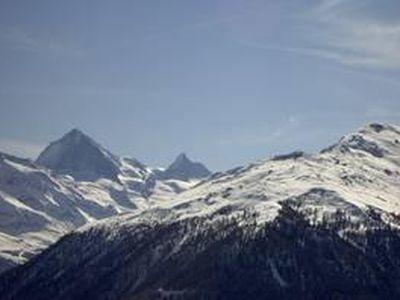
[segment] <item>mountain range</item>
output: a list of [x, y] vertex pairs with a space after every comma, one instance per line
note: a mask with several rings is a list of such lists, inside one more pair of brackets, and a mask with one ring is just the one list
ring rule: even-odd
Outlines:
[[185, 177], [169, 176], [167, 170], [153, 170], [133, 158], [119, 157], [111, 153], [78, 129], [73, 129], [58, 140], [50, 144], [34, 161], [0, 153], [0, 245], [0, 271], [24, 262], [35, 254], [55, 241], [61, 236], [87, 223], [134, 210], [146, 208], [156, 202], [177, 194], [197, 183], [210, 173], [203, 165], [190, 161], [185, 155], [185, 160], [181, 162], [181, 154], [171, 166], [179, 174], [185, 174]]
[[[156, 197], [161, 189], [156, 183], [168, 185], [172, 181], [177, 184], [190, 174], [185, 155], [180, 155], [167, 171], [143, 171], [144, 177], [139, 177], [143, 183], [138, 200], [110, 205], [113, 209], [125, 212], [97, 221], [83, 221], [53, 244], [27, 262], [0, 275], [0, 295], [5, 299], [261, 299], [399, 299], [400, 292], [400, 126], [373, 123], [343, 137], [336, 143], [315, 154], [296, 152], [276, 156], [241, 167], [209, 175], [177, 193]], [[83, 172], [78, 161], [73, 168], [62, 166], [59, 171], [72, 173], [63, 177], [61, 187], [82, 191], [85, 197], [105, 190], [109, 193], [111, 187], [103, 188], [105, 179], [85, 183], [84, 189], [72, 176], [87, 176], [92, 180], [99, 174], [110, 175], [108, 167]], [[32, 162], [13, 158], [2, 158], [8, 164], [38, 169], [49, 174]], [[130, 187], [125, 171], [117, 175], [118, 182], [112, 181], [115, 186]], [[75, 206], [81, 216], [89, 215], [90, 210]], [[178, 172], [179, 162], [183, 162], [183, 170]], [[50, 150], [50, 161], [57, 161]], [[127, 209], [127, 202], [137, 207]], [[149, 172], [152, 184], [145, 179]], [[21, 183], [15, 185], [18, 191]]]

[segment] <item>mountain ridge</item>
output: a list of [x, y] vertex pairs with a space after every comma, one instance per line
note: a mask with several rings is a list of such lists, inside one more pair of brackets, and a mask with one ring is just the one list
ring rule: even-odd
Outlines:
[[[162, 201], [193, 186], [198, 180], [193, 181], [167, 180], [161, 179], [149, 168], [134, 158], [124, 157], [117, 157], [78, 129], [73, 129], [54, 142], [50, 143], [36, 161], [21, 158], [0, 152], [0, 212], [2, 216], [0, 223], [0, 272], [16, 264], [22, 263], [33, 256], [65, 234], [78, 227], [105, 218], [135, 210], [145, 209], [154, 202]], [[84, 164], [80, 164], [79, 159], [87, 160]], [[97, 167], [99, 160], [107, 163], [102, 163]], [[90, 156], [94, 151], [95, 159]], [[81, 156], [82, 146], [84, 154]], [[85, 151], [89, 147], [90, 151]]]
[[[8, 299], [21, 299], [29, 294], [33, 299], [82, 299], [88, 295], [97, 299], [158, 299], [168, 295], [183, 295], [188, 299], [263, 299], [267, 294], [275, 298], [322, 297], [333, 292], [338, 297], [353, 297], [397, 298], [400, 294], [396, 284], [400, 278], [400, 254], [396, 250], [400, 245], [400, 183], [400, 128], [395, 125], [365, 126], [341, 139], [336, 145], [318, 154], [306, 155], [287, 155], [278, 159], [269, 159], [212, 175], [197, 186], [153, 207], [86, 225], [68, 235], [30, 262], [0, 277], [0, 292]], [[33, 288], [43, 287], [44, 292], [35, 294]], [[86, 251], [81, 255], [77, 249], [85, 247]], [[7, 282], [14, 282], [11, 288]], [[51, 288], [59, 286], [65, 289]]]

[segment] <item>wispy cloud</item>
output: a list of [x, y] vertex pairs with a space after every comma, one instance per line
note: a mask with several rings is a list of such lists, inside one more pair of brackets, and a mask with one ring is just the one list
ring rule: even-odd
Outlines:
[[303, 20], [308, 23], [306, 35], [307, 48], [302, 48], [302, 51], [309, 51], [308, 53], [338, 62], [344, 65], [367, 67], [373, 68], [396, 69], [400, 68], [400, 22], [385, 22], [374, 17], [369, 13], [370, 7], [367, 1], [326, 0], [321, 2], [306, 13]]
[[31, 142], [18, 140], [0, 138], [0, 151], [3, 152], [21, 157], [26, 157], [31, 158], [33, 159], [37, 157], [39, 153], [43, 150], [45, 146], [43, 145]]
[[66, 56], [81, 57], [84, 55], [84, 51], [79, 47], [70, 43], [60, 40], [56, 38], [46, 38], [42, 36], [40, 37], [16, 27], [0, 26], [0, 47], [4, 48], [8, 48], [14, 50], [36, 53], [48, 54]]
[[[274, 2], [276, 7], [272, 6], [261, 7], [257, 10], [253, 9], [247, 18], [233, 18], [222, 24], [231, 27], [234, 34], [233, 38], [238, 42], [247, 46], [289, 52], [323, 58], [346, 66], [376, 69], [389, 69], [396, 70], [400, 69], [400, 21], [393, 18], [385, 18], [385, 14], [394, 14], [387, 11], [378, 18], [375, 12], [377, 5], [376, 1], [366, 0], [321, 0], [319, 1], [310, 1], [307, 5], [299, 1], [290, 5], [286, 2]], [[393, 1], [393, 10], [399, 9], [399, 5]], [[390, 10], [390, 0], [383, 10]]]

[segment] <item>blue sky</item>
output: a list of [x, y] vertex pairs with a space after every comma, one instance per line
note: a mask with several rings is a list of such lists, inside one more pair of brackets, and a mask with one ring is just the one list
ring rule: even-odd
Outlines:
[[29, 1], [1, 0], [0, 9], [0, 150], [33, 157], [50, 141], [58, 138], [73, 127], [78, 127], [116, 154], [133, 156], [151, 165], [166, 165], [180, 152], [185, 151], [194, 159], [203, 161], [214, 170], [225, 169], [274, 154], [296, 150], [316, 151], [334, 142], [343, 135], [370, 121], [400, 123], [400, 1], [331, 0], [311, 1], [236, 0], [102, 1]]

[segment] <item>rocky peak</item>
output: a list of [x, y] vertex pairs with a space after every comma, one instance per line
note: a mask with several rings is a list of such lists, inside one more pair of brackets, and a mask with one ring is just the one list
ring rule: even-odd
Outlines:
[[118, 180], [119, 166], [118, 158], [102, 147], [88, 136], [78, 129], [72, 129], [60, 139], [51, 143], [39, 156], [35, 162], [50, 169], [58, 173], [70, 175], [77, 180], [88, 181], [93, 181], [102, 178], [114, 180]]

